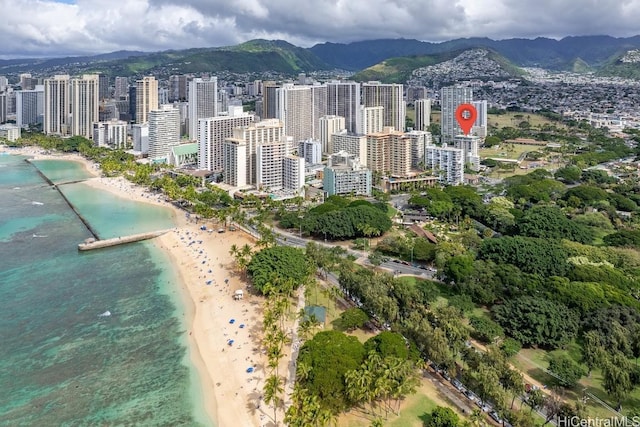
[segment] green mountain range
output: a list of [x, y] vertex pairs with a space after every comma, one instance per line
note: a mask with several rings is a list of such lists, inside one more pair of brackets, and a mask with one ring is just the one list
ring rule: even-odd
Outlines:
[[505, 69], [512, 67], [511, 73], [518, 74], [517, 67], [535, 66], [548, 69], [582, 72], [595, 71], [603, 75], [617, 75], [639, 78], [638, 63], [619, 61], [629, 50], [640, 49], [640, 36], [617, 38], [606, 36], [586, 36], [582, 37], [569, 37], [559, 40], [545, 38], [494, 40], [487, 38], [458, 39], [440, 43], [433, 43], [407, 39], [387, 39], [356, 42], [346, 44], [334, 43], [322, 43], [309, 48], [301, 48], [284, 41], [254, 40], [234, 46], [175, 50], [151, 53], [123, 51], [93, 56], [37, 59], [0, 60], [0, 74], [14, 74], [22, 72], [31, 72], [51, 74], [62, 72], [73, 74], [89, 72], [102, 72], [112, 76], [130, 76], [144, 74], [163, 76], [172, 74], [209, 72], [256, 73], [273, 72], [292, 75], [302, 72], [336, 69], [361, 72], [358, 77], [365, 80], [403, 81], [414, 69], [436, 64], [451, 59], [460, 52], [483, 47], [495, 53], [498, 62], [502, 61]]

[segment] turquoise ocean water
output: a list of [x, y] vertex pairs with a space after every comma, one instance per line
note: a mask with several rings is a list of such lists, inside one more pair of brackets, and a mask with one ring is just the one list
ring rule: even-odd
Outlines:
[[[20, 156], [0, 156], [0, 426], [58, 426], [113, 425], [186, 426], [213, 425], [204, 412], [197, 375], [190, 363], [182, 320], [183, 310], [176, 295], [174, 277], [167, 259], [149, 243], [138, 243], [88, 252], [78, 252], [77, 245], [91, 234], [56, 190], [46, 184], [35, 168]], [[173, 227], [171, 212], [164, 208], [127, 201], [77, 182], [59, 187], [102, 238]], [[56, 184], [89, 177], [79, 163], [52, 160], [33, 163]]]

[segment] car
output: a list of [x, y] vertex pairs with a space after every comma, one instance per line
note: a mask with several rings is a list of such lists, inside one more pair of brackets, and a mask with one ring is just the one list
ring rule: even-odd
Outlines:
[[435, 372], [439, 372], [439, 369], [438, 365], [433, 362], [430, 362], [429, 365]]
[[446, 370], [442, 370], [440, 373], [440, 374], [445, 380], [450, 381], [451, 379], [451, 378]]
[[489, 412], [492, 408], [489, 404], [479, 399], [476, 402], [477, 406], [484, 412]]
[[474, 393], [469, 390], [467, 390], [464, 394], [472, 402], [476, 400], [476, 397]]
[[459, 391], [463, 392], [466, 391], [463, 385], [458, 379], [454, 378], [451, 381], [452, 385]]
[[498, 413], [494, 410], [489, 413], [489, 415], [492, 419], [498, 423], [502, 423], [502, 420]]

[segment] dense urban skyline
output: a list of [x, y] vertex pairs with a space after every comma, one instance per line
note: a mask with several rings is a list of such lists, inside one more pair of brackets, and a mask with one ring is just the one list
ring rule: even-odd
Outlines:
[[588, 4], [561, 0], [542, 0], [533, 4], [511, 0], [457, 0], [453, 5], [447, 0], [399, 0], [392, 2], [381, 0], [326, 0], [315, 7], [293, 0], [242, 0], [234, 2], [194, 0], [133, 0], [123, 3], [98, 0], [0, 0], [4, 16], [10, 17], [7, 24], [0, 29], [0, 58], [94, 54], [124, 49], [145, 51], [231, 45], [255, 38], [282, 39], [303, 47], [327, 41], [344, 42], [383, 38], [411, 38], [434, 42], [466, 37], [490, 37], [495, 39], [575, 36], [604, 34], [621, 37], [636, 35], [638, 31], [635, 19], [640, 13], [640, 0], [613, 1], [609, 0], [590, 0]]

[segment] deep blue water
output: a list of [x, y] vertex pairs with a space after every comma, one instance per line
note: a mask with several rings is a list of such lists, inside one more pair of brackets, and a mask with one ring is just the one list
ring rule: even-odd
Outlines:
[[[88, 252], [78, 252], [76, 245], [91, 235], [57, 191], [46, 183], [36, 170], [36, 166], [55, 182], [67, 182], [86, 178], [86, 172], [75, 163], [63, 161], [26, 162], [19, 156], [0, 156], [0, 425], [23, 426], [146, 425], [212, 425], [206, 417], [184, 341], [184, 328], [180, 319], [182, 308], [168, 295], [175, 280], [168, 260], [149, 243], [138, 243]], [[163, 208], [126, 201], [79, 183], [59, 186], [65, 195], [103, 237], [173, 227], [170, 212]]]

